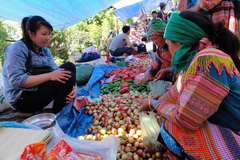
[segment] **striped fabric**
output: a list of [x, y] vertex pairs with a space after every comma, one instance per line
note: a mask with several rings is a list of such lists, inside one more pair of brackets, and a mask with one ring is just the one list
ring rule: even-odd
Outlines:
[[[205, 12], [208, 17], [215, 23], [224, 20], [225, 22], [225, 27], [229, 29], [231, 31], [237, 36], [239, 37], [239, 23], [234, 13], [234, 6], [232, 1], [230, 0], [199, 0], [200, 8], [208, 12]], [[189, 0], [180, 0], [178, 7], [178, 10], [181, 11], [188, 9], [188, 8], [187, 4]]]
[[196, 76], [190, 76], [187, 82], [182, 89], [178, 100], [176, 104], [169, 103], [168, 101], [164, 101], [158, 104], [156, 109], [158, 113], [178, 125], [185, 129], [194, 131], [198, 129], [204, 121], [205, 121], [217, 111], [220, 104], [227, 94], [230, 89], [220, 83], [217, 83], [215, 80], [201, 72], [197, 72]]
[[176, 104], [180, 93], [180, 86], [178, 89], [178, 84], [181, 78], [181, 76], [179, 76], [178, 81], [175, 83], [174, 84], [169, 90], [167, 93], [168, 94], [165, 94], [159, 98], [159, 101], [167, 101], [173, 104]]
[[209, 16], [212, 21], [216, 23], [217, 22], [219, 22], [223, 20], [225, 21], [225, 27], [229, 29], [231, 31], [237, 36], [238, 36], [238, 21], [234, 14], [234, 6], [232, 2], [233, 1], [225, 0], [200, 0], [199, 3], [200, 3], [200, 7], [204, 10], [207, 10], [206, 15]]
[[171, 136], [172, 135], [177, 142], [186, 152], [190, 154], [193, 158], [201, 160], [203, 159], [210, 160], [218, 159], [219, 160], [235, 160], [240, 159], [240, 135], [234, 132], [227, 128], [222, 127], [214, 124], [212, 124], [207, 121], [204, 122], [198, 130], [194, 132], [190, 132], [183, 130], [179, 127], [171, 122], [167, 120], [166, 122], [165, 120], [165, 128], [168, 132]]
[[[208, 48], [197, 53], [190, 64], [186, 73], [182, 74], [175, 83], [165, 95], [159, 99], [161, 102], [157, 104], [156, 108], [157, 112], [166, 118], [165, 128], [168, 132], [180, 145], [183, 149], [196, 159], [240, 159], [240, 137], [239, 133], [240, 129], [239, 125], [240, 123], [240, 109], [239, 105], [240, 99], [240, 82], [239, 73], [230, 57], [221, 51], [214, 48]], [[229, 128], [234, 128], [239, 132], [234, 132]], [[227, 128], [221, 126], [223, 126], [229, 127]], [[215, 124], [209, 123], [214, 122]]]

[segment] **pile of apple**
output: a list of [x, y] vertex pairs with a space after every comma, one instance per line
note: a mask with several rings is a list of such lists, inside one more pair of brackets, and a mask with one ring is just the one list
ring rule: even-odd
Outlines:
[[149, 58], [144, 58], [146, 59], [141, 59], [133, 61], [134, 62], [129, 63], [129, 66], [140, 66], [147, 67], [148, 68], [151, 64], [152, 60]]
[[[151, 91], [150, 94], [130, 91], [129, 93], [121, 94], [116, 94], [100, 95], [101, 101], [93, 105], [86, 106], [85, 114], [94, 115], [93, 125], [88, 129], [89, 135], [79, 136], [78, 139], [93, 140], [100, 140], [106, 136], [113, 135], [120, 138], [120, 146], [117, 155], [117, 160], [142, 160], [140, 159], [157, 160], [161, 159], [167, 156], [166, 153], [159, 152], [149, 153], [146, 150], [143, 144], [141, 129], [139, 118], [139, 110], [141, 106], [141, 100], [145, 98], [152, 98]], [[157, 114], [155, 116], [160, 125], [164, 119], [164, 118]]]

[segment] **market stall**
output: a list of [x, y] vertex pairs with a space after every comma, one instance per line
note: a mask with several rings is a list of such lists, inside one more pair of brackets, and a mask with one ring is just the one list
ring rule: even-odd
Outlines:
[[[86, 85], [78, 90], [79, 101], [73, 104], [66, 106], [63, 111], [58, 114], [57, 117], [58, 123], [65, 133], [80, 140], [91, 140], [100, 141], [107, 137], [112, 137], [113, 136], [118, 138], [120, 143], [116, 155], [117, 159], [146, 159], [150, 158], [157, 159], [161, 159], [166, 156], [164, 148], [160, 143], [156, 150], [153, 146], [149, 139], [145, 139], [147, 134], [149, 138], [149, 133], [145, 132], [146, 128], [146, 124], [144, 128], [144, 119], [148, 118], [150, 112], [144, 115], [140, 118], [139, 114], [139, 109], [141, 105], [141, 100], [144, 98], [152, 98], [153, 96], [150, 88], [147, 82], [141, 81], [141, 76], [148, 68], [151, 62], [151, 60], [147, 54], [137, 54], [139, 55], [129, 57], [125, 59], [126, 67], [124, 67], [102, 64], [95, 67], [91, 77]], [[152, 112], [153, 116], [155, 117], [155, 121], [149, 121], [147, 124], [155, 122], [155, 126], [159, 126], [162, 122], [164, 118]], [[156, 134], [154, 143], [158, 143], [156, 141]], [[164, 83], [162, 83], [162, 87], [164, 87]], [[143, 134], [145, 138], [144, 142]]]
[[[101, 64], [94, 67], [90, 78], [87, 84], [78, 89], [78, 95], [74, 102], [64, 107], [62, 111], [57, 114], [54, 125], [44, 128], [44, 135], [51, 135], [50, 139], [45, 145], [45, 149], [40, 139], [32, 142], [30, 146], [24, 143], [26, 148], [14, 155], [23, 157], [29, 155], [34, 151], [33, 156], [52, 157], [64, 158], [73, 156], [84, 155], [96, 156], [95, 159], [100, 158], [107, 159], [161, 159], [167, 155], [162, 144], [157, 144], [157, 137], [160, 125], [164, 119], [160, 116], [153, 112], [145, 114], [139, 113], [142, 98], [152, 98], [152, 92], [147, 82], [141, 81], [141, 76], [147, 69], [151, 62], [150, 57], [146, 54], [139, 54], [127, 57], [124, 62], [127, 67], [121, 67], [116, 64]], [[32, 119], [23, 121], [23, 124], [14, 123], [14, 125], [10, 123], [1, 123], [2, 126], [13, 128], [25, 127], [35, 129], [34, 133], [41, 129], [42, 123], [39, 127], [39, 119], [29, 117]], [[147, 133], [149, 125], [156, 129], [154, 133]], [[59, 152], [64, 148], [66, 153], [60, 156]], [[35, 153], [36, 149], [46, 152], [41, 152]]]

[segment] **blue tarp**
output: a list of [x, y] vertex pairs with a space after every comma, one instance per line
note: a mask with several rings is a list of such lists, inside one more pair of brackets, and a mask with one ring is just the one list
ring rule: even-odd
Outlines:
[[[75, 137], [80, 136], [87, 132], [87, 130], [92, 124], [93, 116], [92, 116], [85, 114], [85, 107], [82, 107], [81, 111], [79, 112], [75, 110], [72, 106], [73, 103], [70, 103], [70, 104], [64, 107], [62, 111], [57, 114], [57, 120], [59, 125], [64, 132], [66, 134], [72, 137]], [[109, 72], [113, 69], [120, 68], [117, 66], [109, 66], [101, 64], [95, 67], [91, 77], [89, 81], [86, 85], [85, 87], [79, 89], [78, 92], [78, 96], [89, 96], [93, 98], [97, 98], [99, 96], [101, 84], [100, 84], [99, 80], [103, 80], [106, 79], [104, 75]]]
[[6, 19], [12, 20], [17, 22], [21, 22], [22, 18], [27, 16], [34, 15], [39, 15], [45, 18], [55, 29], [59, 30], [64, 29], [75, 24], [92, 16], [106, 9], [114, 4], [120, 0], [93, 0], [89, 1], [83, 0], [2, 0], [0, 7], [0, 17]]
[[129, 18], [136, 16], [138, 16], [140, 13], [141, 8], [143, 7], [145, 12], [148, 12], [154, 9], [159, 8], [160, 1], [161, 2], [165, 2], [166, 4], [167, 0], [143, 0], [139, 2], [122, 8], [117, 9], [115, 13], [115, 17], [116, 15], [122, 22]]

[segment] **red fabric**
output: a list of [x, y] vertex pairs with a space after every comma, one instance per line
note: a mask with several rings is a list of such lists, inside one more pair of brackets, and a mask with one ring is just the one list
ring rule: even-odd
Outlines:
[[159, 60], [160, 58], [161, 64], [162, 62], [161, 66], [161, 69], [163, 69], [171, 67], [171, 64], [172, 56], [170, 52], [166, 50], [158, 49], [157, 52], [156, 56]]
[[82, 107], [87, 105], [91, 103], [90, 102], [87, 97], [81, 96], [80, 96], [76, 97], [76, 99], [74, 100], [74, 104], [73, 105], [75, 109], [76, 109], [79, 113]]
[[211, 41], [208, 40], [210, 39], [203, 37], [205, 38], [202, 38], [199, 42], [199, 50], [201, 51], [202, 50], [210, 47], [211, 48], [217, 48], [217, 46], [216, 45], [212, 45]]

